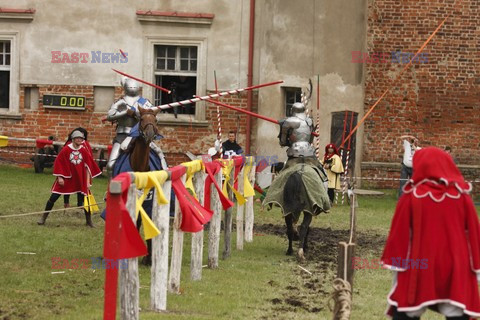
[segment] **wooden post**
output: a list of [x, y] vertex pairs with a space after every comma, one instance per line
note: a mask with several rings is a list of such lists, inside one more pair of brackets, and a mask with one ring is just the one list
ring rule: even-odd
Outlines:
[[[191, 279], [195, 281], [197, 280], [201, 280], [202, 276], [203, 249], [204, 231], [203, 230], [192, 234], [191, 261], [191, 267], [190, 265], [191, 273]], [[204, 205], [204, 189], [206, 173], [200, 171], [194, 174], [194, 185], [195, 191], [199, 201], [202, 206]]]
[[355, 211], [358, 206], [357, 201], [357, 197], [354, 191], [350, 197], [350, 243], [356, 243], [356, 216]]
[[337, 277], [345, 280], [349, 282], [352, 288], [353, 293], [353, 282], [354, 270], [353, 265], [354, 261], [353, 261], [355, 253], [355, 244], [353, 243], [348, 244], [345, 242], [339, 242], [338, 247], [337, 273]]
[[[225, 211], [224, 230], [225, 235], [224, 238], [224, 250], [222, 255], [223, 259], [226, 259], [230, 257], [231, 253], [231, 240], [232, 222], [232, 218], [233, 206], [231, 207]], [[229, 199], [233, 201], [233, 191], [228, 187], [229, 192], [228, 190]], [[235, 169], [232, 169], [232, 173], [233, 171]], [[232, 184], [233, 186], [233, 182], [232, 180]]]
[[[183, 250], [183, 243], [184, 233], [180, 230], [181, 218], [181, 212], [177, 194], [175, 202], [175, 216], [173, 226], [172, 252], [169, 279], [168, 282], [168, 290], [173, 293], [180, 294], [180, 284], [181, 270]], [[186, 175], [181, 176], [182, 183], [185, 183]]]
[[354, 261], [355, 255], [356, 226], [356, 217], [355, 213], [356, 203], [356, 195], [353, 193], [350, 197], [350, 238], [348, 243], [344, 242], [339, 242], [338, 251], [338, 256], [337, 277], [349, 282], [353, 292]]
[[[127, 268], [120, 268], [119, 272], [120, 274], [120, 295], [121, 315], [121, 319], [126, 320], [139, 319], [139, 287], [138, 264], [138, 258], [133, 258], [127, 259]], [[134, 224], [136, 224], [136, 188], [135, 184], [131, 184], [129, 188], [127, 204], [126, 205]]]
[[[244, 242], [244, 212], [245, 206], [244, 204], [240, 205], [237, 201], [236, 229], [237, 233], [236, 232], [237, 237], [236, 246], [237, 250], [243, 250]], [[241, 170], [238, 176], [238, 192], [240, 192], [243, 196], [244, 190], [244, 171], [245, 165]]]
[[[208, 267], [213, 269], [218, 267], [219, 247], [220, 241], [221, 223], [222, 205], [220, 200], [219, 195], [214, 185], [212, 183], [211, 188], [211, 209], [214, 213], [210, 221], [209, 228], [209, 236], [208, 259]], [[217, 182], [220, 187], [222, 183], [222, 174], [221, 169], [215, 176]]]
[[[151, 309], [155, 311], [165, 311], [167, 304], [167, 292], [168, 270], [169, 238], [170, 204], [158, 205], [155, 192], [154, 196], [152, 213], [153, 215], [153, 221], [161, 233], [156, 237], [152, 239], [152, 256], [151, 279]], [[171, 181], [169, 180], [163, 184], [162, 188], [166, 199], [170, 200], [171, 192]]]
[[[254, 215], [254, 196], [252, 196], [247, 198], [247, 202], [245, 208], [245, 241], [247, 242], [251, 242], [253, 241], [253, 237]], [[249, 173], [249, 180], [252, 186], [254, 185], [255, 181], [255, 172], [256, 166], [252, 164], [252, 167]]]

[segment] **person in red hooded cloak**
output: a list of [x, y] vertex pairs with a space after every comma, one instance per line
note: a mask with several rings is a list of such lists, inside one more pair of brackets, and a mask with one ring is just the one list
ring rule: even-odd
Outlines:
[[480, 225], [472, 199], [468, 194], [472, 189], [470, 184], [466, 182], [450, 155], [437, 148], [429, 147], [417, 151], [413, 158], [413, 175], [403, 188], [404, 193], [399, 200], [393, 219], [390, 231], [381, 260], [383, 267], [394, 271], [394, 284], [387, 298], [389, 306], [387, 314], [395, 320], [406, 319], [419, 319], [427, 307], [442, 314], [448, 319], [467, 319], [480, 317], [480, 302], [477, 279], [480, 274]]

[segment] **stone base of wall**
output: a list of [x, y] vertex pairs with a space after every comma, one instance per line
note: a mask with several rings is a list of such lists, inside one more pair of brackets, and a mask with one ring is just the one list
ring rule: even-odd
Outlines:
[[[361, 175], [362, 179], [361, 184], [362, 188], [399, 189], [399, 183], [401, 164], [399, 163], [375, 162], [361, 162]], [[463, 165], [459, 164], [458, 166], [464, 177], [468, 181], [472, 183], [473, 189], [472, 193], [475, 195], [480, 195], [480, 166], [470, 165]], [[388, 180], [390, 179], [398, 179], [396, 180]]]

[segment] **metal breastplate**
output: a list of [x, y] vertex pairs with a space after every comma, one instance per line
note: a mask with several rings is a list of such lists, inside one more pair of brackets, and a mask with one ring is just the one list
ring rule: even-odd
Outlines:
[[298, 128], [293, 129], [291, 133], [288, 138], [291, 144], [287, 151], [287, 156], [292, 157], [298, 157], [302, 156], [307, 157], [315, 155], [315, 150], [311, 144], [312, 136], [312, 130], [311, 123], [310, 119], [302, 120], [304, 119], [298, 119], [300, 124]]

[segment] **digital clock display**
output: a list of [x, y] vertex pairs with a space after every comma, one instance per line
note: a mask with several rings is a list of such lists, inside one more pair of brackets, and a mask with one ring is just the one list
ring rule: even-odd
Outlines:
[[46, 108], [64, 109], [81, 110], [85, 110], [85, 104], [86, 98], [82, 96], [78, 96], [56, 95], [43, 95], [43, 106]]

